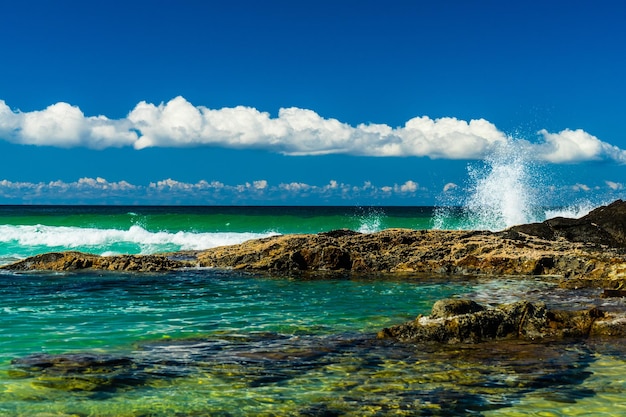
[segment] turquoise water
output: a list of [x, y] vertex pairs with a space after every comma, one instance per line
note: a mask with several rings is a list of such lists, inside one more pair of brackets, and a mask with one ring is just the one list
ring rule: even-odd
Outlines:
[[432, 228], [434, 208], [428, 207], [389, 207], [385, 208], [365, 207], [184, 207], [64, 206], [0, 206], [0, 264], [40, 253], [69, 249], [101, 254], [134, 253], [151, 253], [190, 249], [204, 249], [221, 245], [239, 243], [249, 239], [279, 234], [314, 233], [343, 228], [366, 232], [398, 227], [422, 229]]
[[[189, 269], [170, 273], [146, 274], [86, 272], [62, 273], [0, 273], [1, 326], [0, 335], [0, 416], [427, 416], [515, 416], [626, 415], [626, 359], [623, 340], [610, 340], [535, 344], [516, 342], [456, 346], [394, 343], [375, 339], [378, 330], [428, 313], [439, 298], [467, 296], [487, 305], [524, 299], [541, 300], [558, 307], [589, 304], [598, 295], [558, 289], [553, 283], [530, 279], [475, 277], [435, 277], [411, 275], [344, 276], [333, 279], [301, 279], [210, 269]], [[434, 210], [427, 208], [301, 208], [5, 207], [0, 209], [0, 252], [4, 263], [23, 256], [51, 250], [78, 249], [101, 253], [140, 253], [215, 244], [278, 233], [302, 233], [346, 227], [367, 232], [387, 227], [432, 228]]]

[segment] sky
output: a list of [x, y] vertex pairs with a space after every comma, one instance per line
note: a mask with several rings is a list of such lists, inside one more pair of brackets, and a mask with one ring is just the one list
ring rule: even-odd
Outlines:
[[[0, 156], [0, 204], [382, 205], [457, 205], [494, 177], [502, 164], [515, 164], [523, 170], [521, 179], [505, 193], [534, 189], [534, 198], [544, 205], [569, 204], [579, 201], [605, 202], [623, 197], [626, 183], [626, 4], [625, 0], [585, 1], [352, 1], [168, 1], [161, 0], [25, 1], [4, 3], [0, 23]], [[517, 155], [502, 162], [493, 155]]]

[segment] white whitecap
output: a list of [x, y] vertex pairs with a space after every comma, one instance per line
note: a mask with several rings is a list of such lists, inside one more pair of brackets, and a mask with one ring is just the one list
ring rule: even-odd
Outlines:
[[138, 225], [133, 225], [127, 230], [90, 228], [38, 225], [0, 225], [0, 243], [10, 244], [24, 248], [41, 247], [53, 248], [56, 250], [91, 249], [96, 253], [119, 253], [118, 245], [135, 245], [140, 248], [139, 253], [152, 253], [164, 250], [200, 250], [225, 245], [237, 244], [247, 240], [275, 235], [275, 232], [258, 233], [208, 232], [203, 233], [183, 232], [149, 231]]

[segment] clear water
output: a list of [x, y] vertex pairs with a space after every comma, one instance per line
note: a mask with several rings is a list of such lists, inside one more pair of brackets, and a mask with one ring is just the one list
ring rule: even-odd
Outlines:
[[[201, 415], [268, 416], [344, 415], [349, 416], [426, 415], [579, 415], [593, 411], [593, 415], [616, 415], [624, 410], [621, 401], [626, 390], [626, 362], [621, 344], [615, 341], [548, 344], [506, 343], [454, 347], [402, 344], [376, 340], [375, 333], [383, 327], [410, 320], [418, 314], [427, 314], [435, 299], [467, 295], [492, 303], [499, 298], [492, 280], [381, 276], [326, 280], [297, 280], [206, 269], [160, 274], [24, 274], [2, 273], [0, 279], [3, 319], [0, 346], [0, 415], [12, 416], [59, 415], [100, 416], [193, 416]], [[10, 362], [43, 353], [94, 355], [129, 359], [132, 364], [125, 368], [83, 370], [78, 373], [33, 371]], [[503, 281], [498, 288], [512, 298], [524, 296], [524, 289], [536, 288], [535, 297], [552, 284], [512, 279]]]

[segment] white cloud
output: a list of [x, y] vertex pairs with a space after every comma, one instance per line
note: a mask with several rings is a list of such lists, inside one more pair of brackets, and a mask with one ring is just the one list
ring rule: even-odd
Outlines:
[[63, 102], [56, 103], [43, 110], [28, 112], [13, 111], [0, 99], [0, 137], [11, 142], [20, 144], [71, 147], [81, 146], [98, 149], [133, 145], [138, 140], [138, 135], [132, 128], [132, 124], [127, 119], [115, 120], [108, 119], [104, 116], [86, 117], [79, 108]]
[[566, 163], [586, 161], [612, 160], [621, 163], [626, 163], [626, 151], [617, 147], [601, 141], [596, 137], [580, 129], [574, 130], [566, 129], [558, 133], [550, 133], [543, 129], [538, 132], [542, 135], [545, 142], [535, 146], [538, 153], [538, 159], [554, 163]]
[[453, 118], [431, 119], [425, 116], [409, 120], [404, 127], [394, 129], [384, 124], [362, 124], [354, 127], [331, 118], [324, 118], [311, 110], [295, 108], [282, 108], [276, 118], [252, 108], [242, 106], [212, 110], [202, 106], [196, 107], [180, 96], [158, 106], [141, 101], [127, 117], [141, 134], [134, 146], [138, 149], [157, 146], [193, 146], [208, 145], [241, 148], [245, 147], [260, 148], [292, 155], [313, 155], [337, 153], [370, 156], [425, 156], [457, 159], [478, 157], [496, 143], [505, 140], [505, 135], [497, 130], [493, 124], [481, 119], [467, 122]]
[[258, 180], [253, 182], [253, 188], [260, 190], [266, 189], [268, 186], [268, 182], [265, 180]]
[[403, 184], [398, 187], [396, 185], [395, 189], [401, 193], [415, 193], [418, 189], [419, 187], [417, 183], [411, 180], [408, 180]]
[[410, 197], [423, 190], [416, 181], [409, 180], [401, 184], [377, 186], [368, 181], [360, 185], [353, 185], [331, 180], [326, 184], [316, 185], [299, 182], [284, 183], [272, 185], [265, 180], [258, 180], [232, 185], [228, 185], [218, 181], [210, 182], [203, 180], [193, 183], [183, 182], [169, 178], [144, 185], [137, 185], [124, 181], [111, 182], [101, 177], [92, 178], [86, 177], [73, 182], [57, 181], [35, 183], [0, 180], [0, 198], [27, 201], [59, 203], [66, 201], [96, 202], [116, 201], [131, 201], [135, 203], [149, 203], [155, 199], [161, 203], [169, 201], [173, 202], [190, 201], [197, 204], [211, 202], [217, 203], [226, 201], [230, 204], [234, 201], [252, 202], [257, 201], [283, 201], [286, 197], [298, 199], [318, 198], [324, 201], [344, 200], [373, 201], [395, 197]]
[[[0, 100], [0, 138], [14, 143], [44, 146], [102, 148], [128, 146], [140, 149], [151, 147], [181, 147], [212, 146], [241, 149], [254, 148], [291, 155], [345, 154], [363, 156], [412, 156], [449, 159], [483, 159], [500, 144], [513, 141], [492, 123], [483, 119], [465, 121], [450, 117], [435, 119], [424, 116], [412, 118], [400, 127], [371, 123], [352, 126], [333, 118], [325, 118], [311, 110], [292, 107], [280, 109], [276, 118], [249, 106], [217, 109], [195, 106], [181, 96], [157, 105], [142, 101], [124, 118], [115, 120], [102, 116], [85, 116], [79, 108], [63, 102], [53, 104], [43, 110], [27, 112], [13, 111], [4, 101]], [[566, 129], [558, 133], [539, 131], [543, 139], [540, 144], [518, 139], [518, 145], [526, 148], [535, 159], [552, 163], [565, 163], [604, 160], [626, 163], [626, 151], [602, 141], [585, 131]]]
[[583, 191], [587, 192], [591, 190], [591, 188], [585, 184], [578, 183], [572, 186], [572, 187], [574, 191]]

